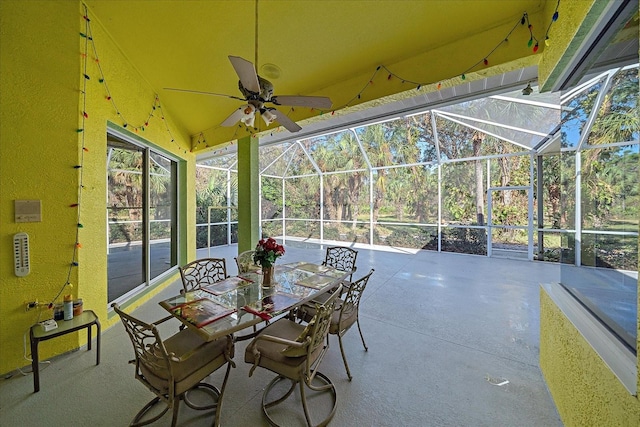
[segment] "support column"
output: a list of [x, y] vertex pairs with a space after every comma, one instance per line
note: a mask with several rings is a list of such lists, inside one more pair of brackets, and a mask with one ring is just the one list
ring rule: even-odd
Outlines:
[[260, 196], [259, 185], [259, 155], [258, 151], [259, 139], [252, 137], [246, 137], [238, 140], [238, 249], [238, 253], [248, 250], [254, 249], [256, 244], [260, 237], [259, 232], [259, 220], [260, 216], [259, 207]]

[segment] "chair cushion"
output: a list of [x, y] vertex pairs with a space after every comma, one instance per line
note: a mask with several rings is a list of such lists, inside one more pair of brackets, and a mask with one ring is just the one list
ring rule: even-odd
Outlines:
[[[257, 365], [289, 378], [301, 378], [304, 371], [306, 361], [306, 357], [290, 357], [282, 352], [288, 345], [262, 340], [255, 338], [247, 347], [245, 353], [245, 363], [256, 364], [256, 358], [258, 358]], [[306, 327], [286, 318], [282, 318], [266, 327], [261, 331], [260, 335], [265, 334], [275, 336], [289, 340], [294, 341], [301, 335]], [[319, 346], [311, 355], [312, 361], [316, 359], [322, 350], [322, 346]]]
[[[307, 347], [298, 347], [289, 345], [282, 350], [283, 354], [289, 357], [299, 357], [303, 356], [307, 354]], [[310, 334], [315, 323], [312, 318], [295, 340], [296, 342], [303, 343]]]
[[[185, 360], [179, 362], [170, 361], [173, 372], [176, 390], [175, 394], [180, 394], [189, 389], [211, 373], [227, 362], [225, 357], [228, 341], [226, 336], [210, 342], [205, 341], [198, 335], [189, 329], [185, 329], [163, 341], [168, 354], [174, 353], [179, 358], [193, 351]], [[168, 382], [170, 375], [169, 369], [159, 369], [149, 366], [141, 365], [141, 370], [143, 374], [152, 385], [159, 390], [168, 390]], [[233, 358], [233, 345], [230, 350], [230, 358]]]

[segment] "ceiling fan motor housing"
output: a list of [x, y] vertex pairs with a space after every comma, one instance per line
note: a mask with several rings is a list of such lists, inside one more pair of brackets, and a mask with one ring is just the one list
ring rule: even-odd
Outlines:
[[273, 96], [274, 88], [272, 83], [258, 75], [258, 79], [260, 87], [260, 93], [256, 93], [251, 91], [247, 89], [243, 86], [241, 81], [238, 82], [238, 86], [240, 91], [247, 100], [250, 101], [254, 100], [262, 102], [262, 103], [270, 101], [272, 96]]

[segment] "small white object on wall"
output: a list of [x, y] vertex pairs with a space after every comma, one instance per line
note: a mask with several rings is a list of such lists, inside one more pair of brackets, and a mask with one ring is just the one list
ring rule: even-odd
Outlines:
[[14, 200], [15, 216], [15, 223], [30, 222], [42, 222], [41, 207], [41, 200]]
[[15, 275], [20, 277], [28, 275], [30, 271], [29, 241], [28, 234], [23, 232], [14, 235], [13, 241], [14, 261], [14, 269]]

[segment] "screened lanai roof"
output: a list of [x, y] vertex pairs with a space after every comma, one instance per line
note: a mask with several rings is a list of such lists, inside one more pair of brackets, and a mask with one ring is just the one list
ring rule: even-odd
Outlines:
[[[367, 143], [367, 138], [362, 134], [369, 125], [381, 127], [401, 117], [415, 117], [414, 121], [423, 127], [422, 141], [417, 141], [421, 153], [419, 157], [421, 162], [435, 162], [446, 159], [446, 155], [438, 151], [431, 120], [437, 124], [436, 128], [446, 127], [455, 130], [477, 131], [511, 147], [506, 151], [519, 152], [534, 150], [553, 135], [560, 121], [560, 95], [556, 93], [539, 93], [537, 86], [532, 84], [533, 93], [526, 95], [522, 93], [528, 82], [506, 92], [496, 92], [495, 86], [490, 96], [475, 99], [453, 102], [454, 98], [469, 98], [471, 90], [478, 92], [500, 83], [493, 77], [484, 82], [474, 83], [477, 87], [467, 84], [436, 95], [439, 99], [431, 101], [432, 109], [425, 104], [417, 108], [417, 98], [426, 103], [425, 94], [412, 99], [401, 101], [401, 105], [407, 107], [415, 103], [408, 114], [401, 115], [388, 113], [386, 117], [375, 124], [363, 117], [363, 123], [302, 138], [274, 141], [274, 135], [261, 136], [260, 171], [265, 175], [281, 177], [332, 172], [367, 170], [379, 147]], [[222, 152], [217, 152], [199, 160], [199, 164], [226, 169], [236, 169], [235, 146], [229, 146]], [[396, 149], [383, 159], [378, 159], [377, 166], [388, 166], [416, 161], [404, 158], [401, 150]], [[346, 150], [345, 143], [359, 145], [362, 149], [348, 151], [348, 155], [333, 157], [330, 165], [325, 163], [322, 157], [322, 150]], [[507, 78], [522, 83], [523, 77], [529, 76], [530, 70], [520, 70], [520, 75]], [[461, 147], [458, 155], [467, 157], [472, 155], [469, 147]]]
[[534, 149], [544, 139], [549, 137], [560, 121], [560, 93], [539, 93], [537, 86], [533, 86], [531, 95], [524, 95], [521, 89], [503, 94], [456, 104], [431, 110], [441, 117], [464, 125], [526, 149]]

